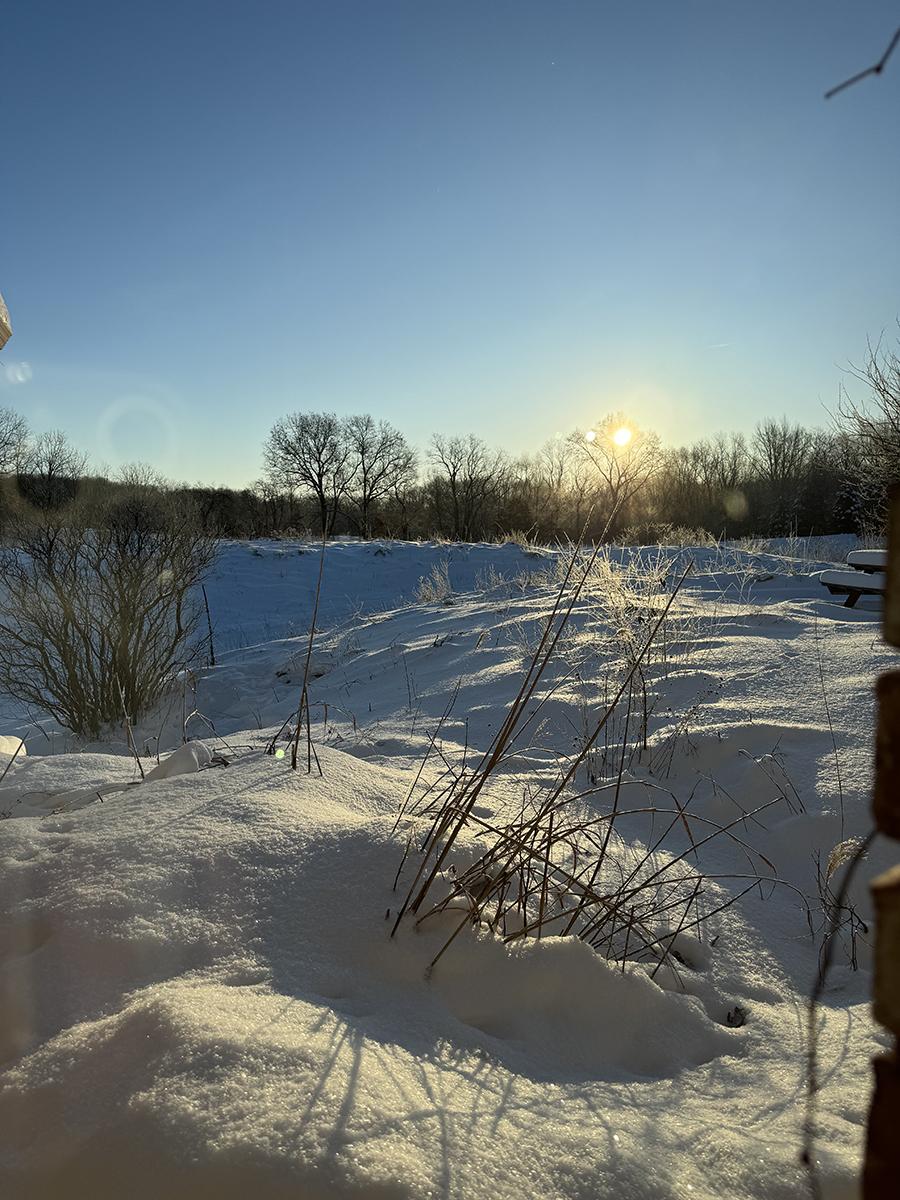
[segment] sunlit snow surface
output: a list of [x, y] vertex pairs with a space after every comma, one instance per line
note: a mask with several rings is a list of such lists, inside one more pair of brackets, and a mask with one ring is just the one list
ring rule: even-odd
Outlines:
[[[296, 704], [320, 550], [295, 543], [227, 544], [207, 588], [216, 629], [218, 665], [185, 682], [168, 708], [135, 732], [148, 778], [142, 780], [115, 730], [108, 743], [76, 748], [67, 734], [8, 705], [0, 729], [0, 775], [20, 735], [26, 744], [0, 785], [0, 1060], [0, 1195], [15, 1197], [372, 1197], [521, 1198], [795, 1197], [803, 1192], [798, 1156], [804, 1082], [804, 1001], [817, 962], [800, 899], [785, 887], [744, 897], [687, 946], [681, 978], [634, 963], [623, 973], [580, 942], [553, 937], [524, 946], [466, 933], [425, 980], [425, 968], [447, 936], [447, 926], [389, 932], [393, 882], [406, 836], [392, 825], [452, 689], [463, 682], [439, 744], [448, 763], [485, 749], [515, 691], [553, 593], [545, 579], [554, 555], [515, 547], [344, 543], [328, 547], [312, 684], [313, 733], [324, 776], [296, 773], [262, 749]], [[816, 904], [814, 855], [868, 829], [873, 677], [892, 660], [879, 638], [878, 601], [864, 598], [852, 612], [835, 604], [811, 574], [838, 556], [792, 558], [786, 554], [725, 555], [712, 548], [666, 552], [696, 566], [675, 606], [667, 669], [650, 672], [655, 705], [648, 758], [626, 776], [635, 796], [655, 781], [714, 821], [789, 795], [737, 832]], [[875, 1034], [867, 1009], [869, 948], [861, 941], [855, 973], [841, 950], [821, 1010], [818, 1156], [828, 1196], [854, 1196]], [[499, 816], [529, 784], [548, 783], [576, 742], [582, 712], [598, 711], [613, 611], [590, 598], [577, 608], [540, 728], [482, 803]], [[746, 870], [742, 848], [717, 841], [700, 853], [708, 875]], [[446, 562], [453, 591], [448, 603], [415, 604], [416, 582]], [[865, 917], [867, 879], [891, 854], [876, 847], [852, 892]], [[727, 1021], [737, 1005], [747, 1016], [739, 1029]]]

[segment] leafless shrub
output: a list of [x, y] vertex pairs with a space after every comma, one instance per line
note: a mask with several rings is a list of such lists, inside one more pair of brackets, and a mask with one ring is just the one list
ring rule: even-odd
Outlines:
[[848, 374], [869, 388], [869, 398], [860, 401], [851, 397], [847, 389], [843, 387], [836, 415], [837, 422], [849, 436], [849, 472], [855, 476], [861, 512], [867, 515], [861, 523], [865, 532], [880, 533], [884, 529], [888, 491], [900, 478], [900, 355], [895, 351], [884, 349], [880, 340], [869, 344], [866, 359], [861, 367], [852, 366]]
[[0, 550], [0, 691], [43, 711], [80, 736], [98, 737], [103, 729], [147, 713], [161, 697], [178, 669], [196, 649], [194, 636], [202, 607], [197, 604], [196, 586], [214, 557], [214, 543], [201, 532], [190, 505], [161, 490], [137, 485], [96, 504], [75, 503], [61, 510], [34, 510], [17, 518], [8, 544]]

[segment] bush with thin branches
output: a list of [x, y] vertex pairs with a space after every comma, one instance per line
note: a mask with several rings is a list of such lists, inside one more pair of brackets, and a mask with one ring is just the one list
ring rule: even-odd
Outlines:
[[895, 350], [886, 349], [880, 339], [876, 344], [869, 343], [867, 357], [862, 367], [851, 367], [849, 374], [869, 388], [869, 398], [856, 401], [844, 387], [836, 415], [837, 422], [845, 436], [844, 452], [845, 470], [849, 478], [851, 493], [855, 493], [861, 533], [883, 533], [887, 517], [887, 500], [891, 487], [900, 482], [900, 354]]
[[0, 548], [0, 691], [51, 716], [79, 736], [95, 738], [111, 725], [136, 720], [155, 706], [179, 670], [197, 652], [200, 612], [196, 587], [214, 558], [216, 544], [202, 531], [193, 507], [161, 488], [133, 486], [97, 503], [77, 503], [58, 511], [33, 510], [17, 518], [6, 545]]

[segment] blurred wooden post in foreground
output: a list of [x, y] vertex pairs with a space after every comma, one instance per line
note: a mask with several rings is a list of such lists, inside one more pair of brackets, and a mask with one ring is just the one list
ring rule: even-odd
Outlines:
[[[872, 884], [876, 920], [873, 1016], [895, 1036], [892, 1050], [873, 1059], [875, 1082], [868, 1123], [863, 1186], [864, 1200], [896, 1200], [900, 1193], [900, 1056], [897, 1049], [900, 1036], [900, 864], [877, 877]], [[872, 814], [881, 833], [900, 840], [900, 669], [881, 674], [877, 682], [878, 709], [876, 743], [876, 773]], [[887, 578], [883, 630], [886, 642], [900, 648], [900, 489], [895, 489], [890, 505]]]
[[2, 349], [11, 336], [12, 330], [8, 311], [3, 299], [2, 295], [0, 295], [0, 349]]

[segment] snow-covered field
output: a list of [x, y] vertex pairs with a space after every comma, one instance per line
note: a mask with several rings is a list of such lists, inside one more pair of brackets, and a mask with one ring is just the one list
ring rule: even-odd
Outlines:
[[[712, 915], [677, 934], [677, 960], [602, 953], [569, 936], [503, 940], [498, 931], [464, 929], [429, 974], [427, 968], [457, 923], [445, 915], [389, 933], [417, 861], [403, 849], [427, 830], [425, 814], [428, 786], [478, 762], [515, 697], [556, 593], [557, 554], [532, 548], [346, 542], [328, 546], [311, 684], [312, 734], [322, 773], [298, 770], [263, 749], [297, 704], [321, 549], [297, 543], [227, 544], [207, 585], [218, 662], [185, 679], [169, 707], [135, 733], [147, 777], [142, 781], [121, 737], [83, 748], [37, 715], [0, 707], [0, 855], [0, 1195], [13, 1197], [336, 1198], [796, 1198], [805, 1186], [799, 1156], [805, 1082], [805, 1000], [816, 971], [824, 918], [817, 876], [837, 844], [868, 832], [874, 676], [892, 662], [880, 638], [877, 600], [843, 610], [812, 577], [827, 561], [715, 548], [617, 550], [586, 587], [531, 707], [527, 728], [477, 801], [480, 830], [500, 825], [557, 781], [622, 676], [622, 656], [651, 629], [682, 566], [695, 562], [646, 665], [627, 731], [621, 706], [572, 780], [587, 820], [609, 812], [615, 779], [633, 814], [617, 824], [611, 861], [623, 871], [650, 845], [656, 864], [680, 861], [701, 884], [694, 912]], [[819, 1012], [818, 1161], [828, 1197], [855, 1196], [872, 1054], [879, 1040], [868, 1011], [869, 953], [865, 930], [844, 928]], [[442, 869], [450, 885], [475, 860], [484, 838], [467, 827]], [[867, 919], [866, 880], [891, 857], [876, 844], [850, 889], [861, 920]], [[434, 581], [431, 604], [415, 600], [420, 578]], [[722, 908], [758, 875], [775, 877]], [[662, 814], [675, 806], [695, 816], [673, 824]], [[28, 747], [9, 766], [16, 737]]]

